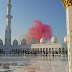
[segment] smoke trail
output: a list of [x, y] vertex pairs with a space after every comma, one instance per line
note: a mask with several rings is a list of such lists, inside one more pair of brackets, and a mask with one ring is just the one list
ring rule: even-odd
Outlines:
[[39, 20], [34, 20], [32, 21], [36, 24], [35, 25], [28, 29], [28, 32], [25, 36], [26, 39], [28, 44], [29, 44], [31, 39], [34, 38], [38, 44], [39, 42], [39, 40], [43, 37], [48, 41], [51, 39], [52, 35], [52, 30], [51, 25], [44, 24]]

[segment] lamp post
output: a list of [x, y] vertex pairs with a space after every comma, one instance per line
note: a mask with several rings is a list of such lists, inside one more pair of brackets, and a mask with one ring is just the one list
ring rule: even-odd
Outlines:
[[72, 0], [60, 0], [62, 1], [64, 6], [65, 6], [66, 10], [66, 19], [67, 31], [67, 40], [68, 52], [68, 60], [69, 68], [69, 72], [72, 72]]

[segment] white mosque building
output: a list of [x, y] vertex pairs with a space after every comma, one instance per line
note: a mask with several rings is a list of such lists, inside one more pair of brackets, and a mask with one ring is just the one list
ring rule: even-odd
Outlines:
[[13, 54], [26, 53], [30, 54], [28, 53], [36, 54], [40, 53], [49, 54], [58, 54], [62, 53], [63, 54], [67, 53], [67, 37], [64, 38], [64, 43], [59, 43], [57, 38], [54, 36], [52, 37], [51, 42], [52, 43], [46, 43], [45, 37], [44, 39], [43, 36], [40, 40], [40, 43], [38, 44], [34, 43], [36, 42], [35, 39], [31, 39], [30, 42], [30, 44], [26, 44], [26, 40], [24, 38], [21, 42], [21, 45], [18, 45], [18, 41], [16, 40], [13, 41], [13, 45], [11, 45], [11, 20], [12, 18], [11, 13], [11, 9], [12, 5], [11, 4], [11, 0], [8, 0], [7, 9], [6, 22], [5, 36], [5, 45], [3, 45], [3, 42], [0, 38], [0, 54], [11, 54], [9, 53]]

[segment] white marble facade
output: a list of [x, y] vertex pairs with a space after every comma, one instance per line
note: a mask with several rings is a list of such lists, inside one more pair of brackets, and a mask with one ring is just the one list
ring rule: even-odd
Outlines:
[[52, 43], [46, 43], [46, 40], [42, 37], [40, 40], [40, 44], [35, 44], [35, 39], [31, 39], [29, 46], [28, 44], [27, 46], [26, 41], [24, 38], [21, 42], [21, 45], [18, 45], [18, 41], [16, 40], [13, 41], [13, 45], [11, 45], [11, 20], [12, 18], [11, 13], [11, 9], [12, 5], [11, 4], [11, 0], [8, 0], [7, 9], [6, 21], [7, 25], [6, 23], [5, 36], [5, 45], [3, 45], [3, 42], [0, 38], [0, 54], [5, 53], [9, 53], [7, 54], [11, 53], [15, 53], [14, 52], [18, 53], [19, 51], [19, 53], [22, 52], [24, 53], [26, 51], [32, 52], [32, 51], [36, 52], [34, 51], [38, 52], [41, 51], [39, 52], [43, 51], [41, 52], [49, 54], [56, 53], [57, 52], [59, 54], [67, 51], [67, 42], [66, 44], [67, 40], [65, 36], [64, 40], [64, 43], [59, 43], [57, 38], [54, 36], [52, 37], [51, 42]]

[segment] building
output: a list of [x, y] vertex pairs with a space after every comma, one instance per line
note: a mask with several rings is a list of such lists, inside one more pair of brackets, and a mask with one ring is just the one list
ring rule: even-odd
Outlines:
[[51, 42], [52, 43], [46, 43], [45, 37], [44, 39], [43, 36], [40, 40], [40, 44], [36, 44], [35, 41], [35, 39], [31, 39], [30, 42], [29, 46], [28, 44], [27, 46], [26, 41], [24, 38], [21, 42], [21, 45], [18, 45], [18, 41], [16, 40], [13, 41], [13, 45], [11, 45], [11, 20], [12, 18], [11, 13], [11, 9], [12, 5], [11, 4], [11, 0], [8, 0], [7, 9], [6, 22], [7, 22], [5, 32], [5, 45], [3, 45], [3, 42], [0, 38], [0, 51], [1, 55], [3, 53], [9, 54], [10, 53], [14, 53], [12, 54], [16, 53], [14, 54], [25, 53], [29, 53], [27, 54], [31, 53], [36, 54], [42, 53], [47, 54], [58, 54], [63, 53], [63, 54], [67, 53], [67, 46], [66, 41], [67, 43], [67, 37], [64, 38], [64, 43], [59, 43], [57, 38], [54, 36], [52, 37]]

